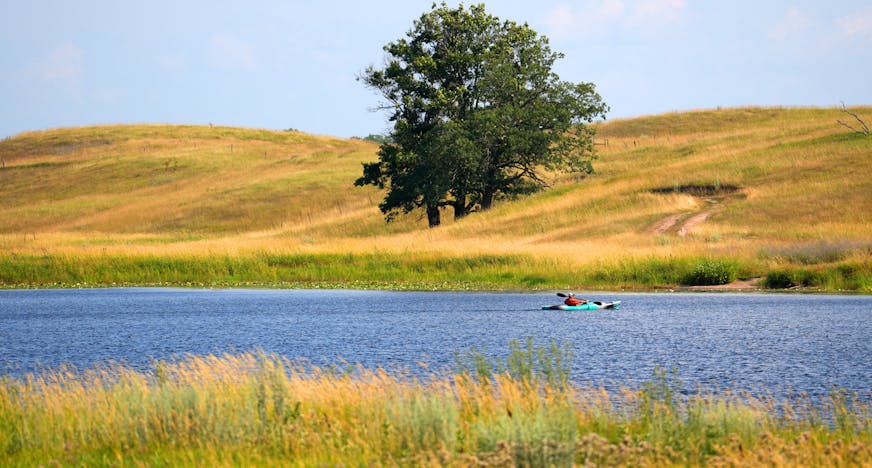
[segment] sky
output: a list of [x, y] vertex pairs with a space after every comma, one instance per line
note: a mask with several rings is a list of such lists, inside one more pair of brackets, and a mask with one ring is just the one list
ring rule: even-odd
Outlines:
[[[0, 0], [0, 138], [31, 130], [100, 124], [152, 123], [222, 125], [280, 130], [294, 129], [314, 134], [347, 137], [388, 133], [388, 113], [373, 110], [383, 101], [356, 79], [367, 66], [385, 64], [384, 45], [404, 37], [416, 19], [431, 9], [433, 0], [288, 0], [210, 1], [191, 0]], [[593, 83], [610, 108], [609, 119], [705, 108], [748, 106], [831, 106], [872, 104], [872, 0], [578, 0], [495, 0], [484, 3], [488, 12], [502, 19], [529, 24], [532, 29], [549, 38], [552, 50], [565, 55], [554, 67], [562, 80]]]

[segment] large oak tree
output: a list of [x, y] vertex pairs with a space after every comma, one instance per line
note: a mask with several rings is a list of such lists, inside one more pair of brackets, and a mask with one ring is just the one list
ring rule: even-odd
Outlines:
[[368, 67], [359, 79], [384, 97], [384, 109], [390, 110], [393, 126], [389, 141], [380, 146], [378, 162], [364, 164], [363, 173], [355, 185], [374, 185], [388, 189], [380, 208], [388, 220], [421, 207], [425, 210], [430, 227], [440, 225], [440, 208], [451, 206], [457, 219], [473, 211], [489, 209], [496, 198], [530, 193], [547, 185], [541, 176], [543, 170], [562, 170], [589, 174], [594, 153], [592, 120], [605, 116], [608, 108], [591, 84], [562, 82], [552, 67], [563, 54], [552, 52], [547, 39], [526, 25], [500, 19], [487, 13], [483, 5], [452, 8], [443, 3], [420, 17], [405, 37], [384, 46], [387, 56], [384, 68]]

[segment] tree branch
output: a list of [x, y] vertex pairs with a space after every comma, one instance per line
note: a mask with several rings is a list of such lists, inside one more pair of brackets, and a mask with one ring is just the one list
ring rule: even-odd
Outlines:
[[851, 130], [856, 133], [868, 136], [872, 134], [872, 132], [865, 122], [855, 113], [849, 111], [844, 102], [842, 102], [841, 111], [847, 114], [855, 119], [861, 125], [862, 129], [858, 129], [840, 120], [837, 120], [837, 123]]

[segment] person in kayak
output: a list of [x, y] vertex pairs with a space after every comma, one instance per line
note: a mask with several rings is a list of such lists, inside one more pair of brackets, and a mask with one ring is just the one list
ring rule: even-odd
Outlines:
[[570, 292], [564, 301], [565, 304], [569, 306], [576, 306], [587, 303], [588, 301], [584, 299], [577, 299], [574, 295], [574, 293]]

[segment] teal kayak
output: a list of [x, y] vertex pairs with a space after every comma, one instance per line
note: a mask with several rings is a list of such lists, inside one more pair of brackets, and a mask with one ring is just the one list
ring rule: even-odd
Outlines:
[[608, 302], [596, 301], [591, 301], [575, 306], [571, 306], [564, 304], [545, 306], [541, 309], [546, 310], [557, 310], [580, 311], [608, 309], [616, 310], [620, 308], [621, 301]]

